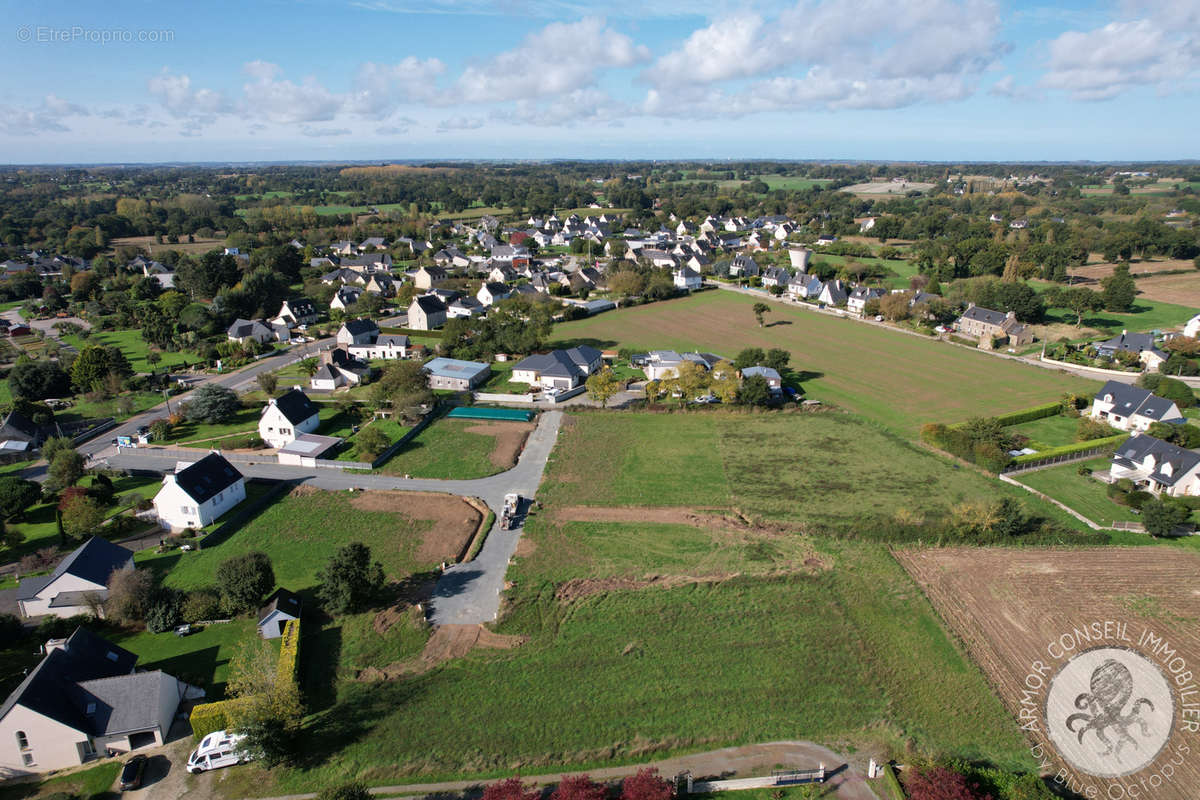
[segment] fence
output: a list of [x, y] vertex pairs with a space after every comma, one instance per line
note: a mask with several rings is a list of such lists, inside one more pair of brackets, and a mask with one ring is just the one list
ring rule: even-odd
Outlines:
[[683, 785], [678, 787], [688, 794], [755, 789], [777, 786], [785, 786], [809, 783], [823, 783], [826, 778], [825, 764], [821, 764], [818, 768], [805, 770], [791, 770], [775, 771], [771, 776], [711, 781], [694, 781], [690, 771], [681, 775]]
[[388, 461], [393, 455], [414, 438], [432, 422], [438, 412], [436, 406], [427, 412], [421, 420], [398, 440], [390, 446], [370, 464], [366, 465], [369, 470], [378, 468]]
[[472, 396], [476, 402], [493, 403], [510, 403], [514, 402], [525, 403], [532, 403], [534, 399], [534, 394], [489, 393], [477, 392]]
[[1102, 454], [1106, 455], [1111, 453], [1115, 447], [1114, 443], [1054, 456], [1049, 456], [1043, 459], [1035, 459], [1013, 463], [1003, 469], [1002, 474], [1012, 474], [1029, 470], [1038, 469], [1053, 465], [1089, 459]]
[[1142, 372], [1132, 372], [1120, 370], [1112, 370], [1067, 362], [1041, 356], [1039, 360], [1044, 363], [1050, 364], [1068, 369], [1092, 373], [1100, 377], [1106, 377], [1126, 383], [1134, 383], [1140, 376]]

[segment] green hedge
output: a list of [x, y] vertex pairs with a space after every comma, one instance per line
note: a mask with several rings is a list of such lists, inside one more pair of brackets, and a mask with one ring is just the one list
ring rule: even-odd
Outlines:
[[1061, 414], [1063, 410], [1063, 402], [1054, 402], [996, 416], [997, 420], [1005, 427], [1054, 416]]
[[236, 708], [245, 704], [246, 700], [238, 698], [195, 706], [190, 713], [189, 718], [195, 740], [199, 741], [205, 736], [215, 731], [227, 729], [232, 723], [233, 713]]
[[894, 768], [891, 764], [883, 764], [882, 771], [883, 778], [882, 785], [889, 800], [906, 800], [906, 796], [897, 778]]
[[1018, 465], [1040, 461], [1049, 458], [1072, 454], [1099, 447], [1116, 447], [1116, 445], [1128, 438], [1130, 434], [1123, 434], [1105, 438], [1073, 443], [1052, 448], [1027, 455], [1016, 457], [1013, 461], [1013, 465]]

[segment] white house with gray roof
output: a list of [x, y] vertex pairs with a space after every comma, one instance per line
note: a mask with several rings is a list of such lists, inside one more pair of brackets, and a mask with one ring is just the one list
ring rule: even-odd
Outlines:
[[1096, 394], [1089, 416], [1120, 430], [1129, 431], [1145, 431], [1155, 422], [1182, 424], [1185, 420], [1175, 403], [1138, 387], [1110, 380]]
[[555, 350], [548, 353], [528, 356], [513, 367], [512, 381], [546, 389], [557, 389], [564, 390], [574, 388], [602, 368], [602, 357], [600, 351], [586, 345], [563, 350]]
[[23, 617], [55, 616], [66, 617], [92, 613], [93, 607], [108, 597], [107, 583], [113, 572], [133, 564], [133, 552], [99, 537], [94, 536], [63, 559], [49, 575], [32, 577], [21, 580], [16, 591], [17, 606]]
[[162, 487], [152, 500], [160, 523], [173, 530], [205, 527], [236, 506], [246, 497], [243, 475], [218, 453], [213, 452], [193, 464], [185, 465], [174, 473], [165, 475]]
[[1138, 434], [1131, 437], [1117, 447], [1111, 460], [1110, 474], [1113, 480], [1129, 479], [1139, 488], [1156, 495], [1166, 494], [1175, 497], [1200, 495], [1200, 453], [1185, 449], [1145, 434]]

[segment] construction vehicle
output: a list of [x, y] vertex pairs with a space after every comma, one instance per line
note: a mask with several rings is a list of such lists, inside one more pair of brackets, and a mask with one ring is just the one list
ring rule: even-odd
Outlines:
[[516, 493], [510, 493], [505, 495], [501, 518], [501, 526], [502, 530], [509, 530], [516, 526], [520, 505], [521, 496]]

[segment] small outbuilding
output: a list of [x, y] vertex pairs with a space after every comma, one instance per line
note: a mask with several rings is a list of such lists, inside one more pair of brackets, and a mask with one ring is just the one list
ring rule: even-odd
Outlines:
[[285, 624], [290, 620], [300, 620], [302, 606], [299, 596], [285, 589], [279, 588], [268, 599], [266, 604], [259, 610], [257, 627], [261, 637], [265, 639], [273, 639], [282, 636]]

